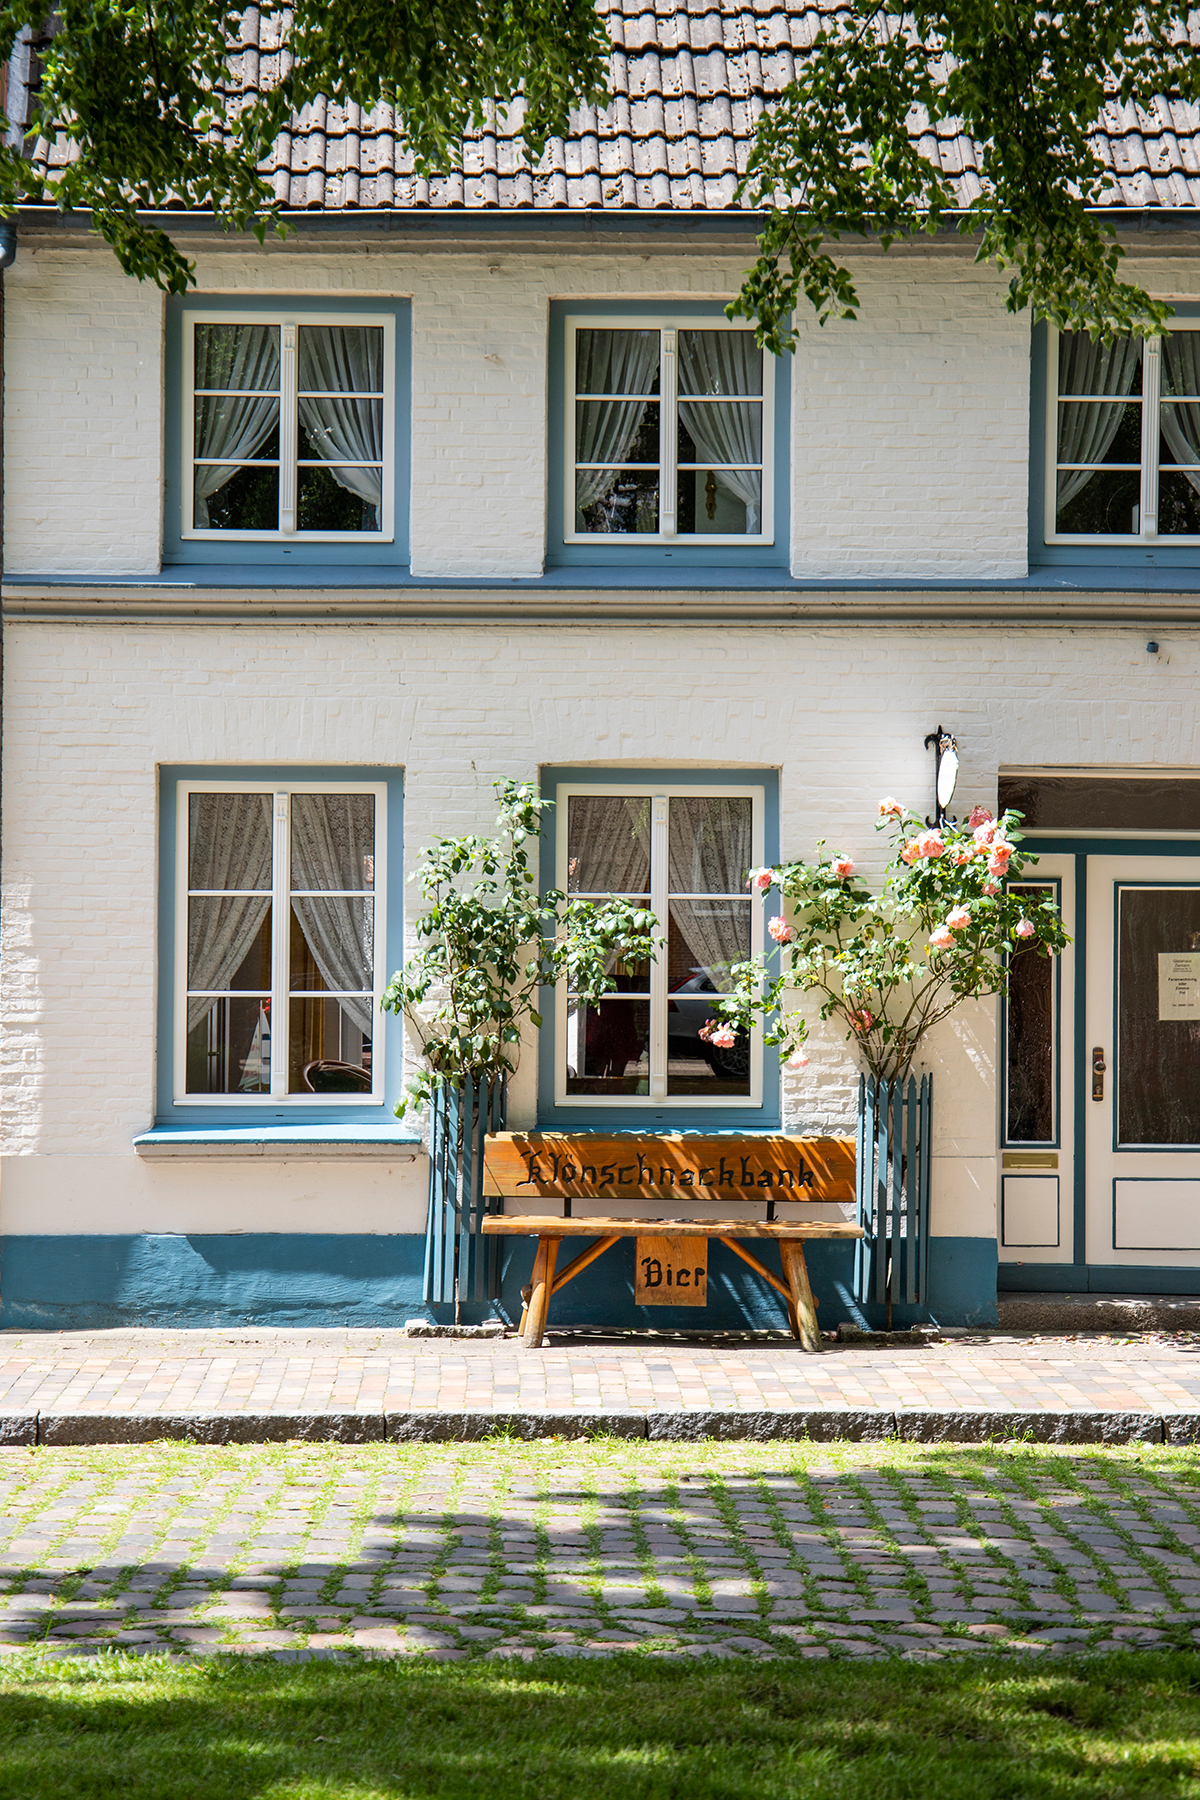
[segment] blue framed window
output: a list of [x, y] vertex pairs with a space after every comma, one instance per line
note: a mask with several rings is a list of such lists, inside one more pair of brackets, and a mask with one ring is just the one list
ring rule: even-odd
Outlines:
[[164, 768], [160, 779], [159, 1123], [197, 1125], [382, 1120], [400, 1095], [403, 1043], [400, 1022], [378, 1009], [391, 955], [402, 956], [402, 776], [387, 769], [233, 768]]
[[728, 986], [731, 966], [763, 950], [763, 907], [748, 891], [747, 873], [778, 856], [778, 779], [776, 771], [552, 769], [543, 771], [542, 792], [555, 803], [542, 848], [542, 883], [587, 898], [619, 893], [654, 913], [664, 947], [654, 962], [614, 961], [611, 993], [591, 1003], [563, 989], [544, 996], [539, 1075], [539, 1115], [544, 1126], [611, 1128], [776, 1129], [779, 1115], [778, 1063], [755, 1031], [727, 1044], [709, 1041], [712, 996]]
[[209, 296], [171, 300], [168, 315], [164, 562], [405, 564], [408, 556], [409, 306], [398, 301]]
[[752, 330], [729, 321], [718, 303], [556, 303], [551, 310], [548, 564], [599, 564], [615, 570], [647, 563], [678, 567], [781, 567], [787, 563], [790, 357], [776, 359], [756, 346]]
[[1035, 329], [1033, 342], [1030, 564], [1135, 567], [1200, 565], [1200, 307], [1179, 307], [1171, 331], [1162, 339], [1127, 336], [1105, 345], [1084, 333], [1062, 333], [1043, 323]]

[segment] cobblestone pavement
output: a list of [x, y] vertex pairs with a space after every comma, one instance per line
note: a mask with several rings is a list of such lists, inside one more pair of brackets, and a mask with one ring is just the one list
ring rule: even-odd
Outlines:
[[550, 1336], [544, 1351], [526, 1351], [515, 1338], [484, 1340], [409, 1339], [401, 1331], [205, 1331], [0, 1334], [0, 1411], [180, 1413], [195, 1412], [397, 1412], [475, 1409], [506, 1412], [653, 1411], [685, 1409], [936, 1408], [1036, 1411], [1075, 1409], [1195, 1412], [1200, 1406], [1200, 1341], [1195, 1334], [1055, 1337], [963, 1335], [921, 1347], [885, 1349], [828, 1344], [820, 1356], [807, 1355], [788, 1340], [698, 1343], [666, 1337]]
[[112, 1649], [182, 1656], [230, 1651], [285, 1655], [424, 1654], [439, 1658], [643, 1655], [751, 1657], [901, 1656], [914, 1661], [1004, 1646], [1023, 1656], [1200, 1642], [1200, 1462], [1188, 1449], [1052, 1451], [1040, 1447], [656, 1445], [573, 1441], [526, 1446], [495, 1440], [471, 1447], [309, 1445], [0, 1450], [0, 1654], [77, 1655]]

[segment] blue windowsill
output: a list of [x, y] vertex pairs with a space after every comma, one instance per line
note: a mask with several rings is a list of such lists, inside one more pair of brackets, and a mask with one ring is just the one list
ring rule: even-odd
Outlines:
[[414, 577], [405, 566], [286, 564], [167, 564], [156, 574], [26, 574], [6, 570], [5, 586], [96, 590], [185, 591], [195, 589], [322, 589], [334, 594], [361, 590], [533, 593], [546, 590], [753, 591], [785, 594], [899, 592], [1086, 593], [1097, 592], [1200, 593], [1200, 566], [1046, 565], [1032, 568], [1026, 576], [999, 578], [953, 577], [793, 578], [784, 567], [709, 566], [702, 568], [654, 564], [549, 566], [542, 575], [519, 578], [490, 576]]
[[161, 1157], [216, 1154], [284, 1157], [288, 1155], [318, 1156], [369, 1155], [376, 1158], [396, 1152], [411, 1157], [423, 1151], [423, 1138], [412, 1132], [401, 1132], [379, 1124], [296, 1123], [283, 1125], [248, 1124], [240, 1125], [214, 1123], [210, 1126], [157, 1125], [133, 1138], [133, 1147], [140, 1156]]

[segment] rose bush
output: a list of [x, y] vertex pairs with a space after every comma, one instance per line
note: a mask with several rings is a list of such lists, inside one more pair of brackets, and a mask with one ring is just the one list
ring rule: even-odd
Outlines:
[[965, 822], [932, 828], [893, 798], [880, 802], [877, 828], [892, 835], [892, 847], [882, 891], [873, 896], [845, 854], [751, 870], [747, 883], [765, 899], [773, 894], [786, 905], [767, 924], [781, 962], [773, 971], [762, 957], [733, 966], [730, 990], [713, 1001], [715, 1011], [729, 1028], [746, 1032], [762, 1017], [767, 1040], [789, 1067], [803, 1067], [807, 1022], [784, 1001], [788, 992], [820, 995], [820, 1018], [841, 1020], [869, 1072], [878, 1079], [904, 1079], [926, 1034], [965, 1001], [1004, 992], [1015, 955], [1056, 955], [1069, 941], [1049, 887], [1035, 894], [1015, 891], [1038, 858], [1022, 850], [1021, 813], [1009, 810], [1000, 819], [978, 806]]

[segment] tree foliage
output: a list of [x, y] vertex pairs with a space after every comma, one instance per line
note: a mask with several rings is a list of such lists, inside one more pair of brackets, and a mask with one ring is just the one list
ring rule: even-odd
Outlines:
[[494, 783], [499, 803], [496, 835], [436, 839], [410, 879], [418, 880], [426, 909], [414, 923], [419, 950], [391, 980], [382, 998], [383, 1009], [403, 1014], [421, 1045], [425, 1061], [397, 1112], [426, 1101], [438, 1086], [465, 1078], [499, 1080], [515, 1071], [525, 1022], [540, 1027], [539, 990], [567, 980], [571, 994], [593, 1001], [612, 988], [614, 962], [627, 954], [638, 960], [653, 960], [658, 947], [653, 913], [631, 902], [612, 896], [600, 903], [576, 898], [554, 888], [541, 894], [529, 851], [538, 845], [542, 814], [555, 803], [538, 796], [532, 786], [508, 780]]
[[[1182, 0], [1077, 0], [1051, 7], [1026, 0], [846, 0], [797, 62], [795, 78], [760, 122], [740, 194], [769, 213], [758, 259], [730, 313], [754, 319], [762, 342], [776, 352], [796, 344], [791, 313], [803, 294], [821, 319], [856, 316], [859, 300], [851, 274], [829, 248], [843, 237], [877, 239], [883, 246], [949, 225], [978, 236], [977, 258], [1010, 272], [1006, 306], [1104, 337], [1161, 327], [1171, 309], [1121, 277], [1122, 252], [1111, 221], [1095, 211], [1113, 199], [1112, 173], [1102, 162], [1094, 137], [1106, 99], [1152, 109], [1159, 95], [1193, 101], [1200, 95], [1200, 61], [1189, 37], [1189, 6]], [[962, 134], [975, 142], [978, 164], [974, 195], [966, 198], [936, 162], [937, 146]]]
[[55, 0], [51, 27], [46, 0], [0, 0], [0, 55], [6, 58], [23, 27], [34, 32], [42, 72], [29, 137], [66, 133], [72, 154], [46, 180], [21, 146], [0, 146], [0, 213], [25, 200], [51, 200], [64, 209], [86, 209], [127, 272], [175, 292], [187, 291], [191, 266], [165, 231], [137, 214], [173, 205], [211, 211], [230, 230], [254, 229], [262, 241], [280, 210], [259, 165], [290, 118], [318, 95], [367, 108], [386, 101], [422, 173], [457, 164], [463, 132], [483, 125], [490, 107], [523, 95], [525, 143], [536, 158], [550, 135], [565, 130], [572, 102], [603, 98], [607, 87], [609, 37], [591, 0], [398, 0], [285, 0], [264, 0], [258, 7], [260, 43], [278, 36], [282, 49], [279, 78], [243, 95], [238, 64], [242, 9], [222, 0]]
[[874, 896], [844, 855], [754, 871], [751, 884], [765, 897], [774, 889], [787, 906], [767, 926], [782, 954], [782, 966], [769, 975], [761, 957], [733, 966], [731, 988], [713, 1004], [730, 1028], [747, 1031], [760, 1016], [766, 1023], [766, 1041], [778, 1047], [781, 1060], [801, 1064], [809, 1026], [801, 1013], [786, 1004], [789, 992], [817, 996], [821, 1019], [839, 1021], [870, 1074], [888, 1080], [905, 1078], [926, 1035], [963, 1003], [1005, 991], [1014, 956], [1057, 953], [1069, 942], [1050, 886], [1022, 890], [1019, 885], [1037, 858], [1021, 850], [1020, 813], [1007, 810], [999, 821], [979, 807], [965, 824], [928, 829], [916, 815], [889, 799], [881, 803], [879, 825], [894, 837], [883, 889]]

